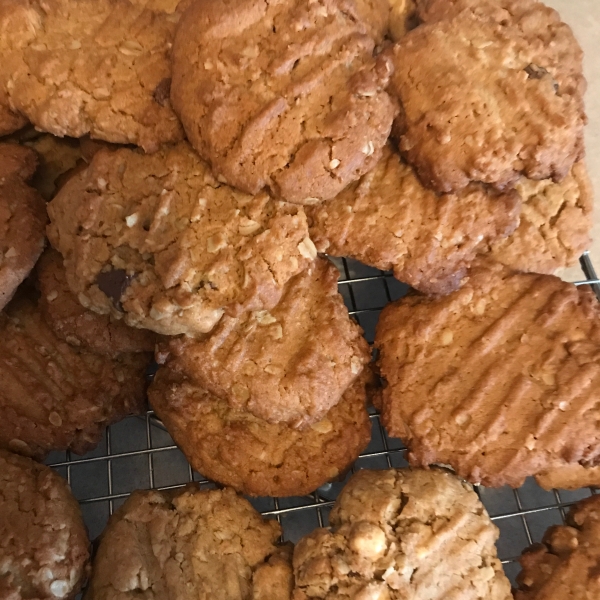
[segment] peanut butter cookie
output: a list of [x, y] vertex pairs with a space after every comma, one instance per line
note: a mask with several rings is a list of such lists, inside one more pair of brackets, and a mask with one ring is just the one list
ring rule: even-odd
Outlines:
[[89, 542], [78, 503], [72, 495], [66, 481], [49, 468], [24, 457], [0, 449], [0, 593], [0, 597], [7, 600], [24, 600], [28, 599], [47, 600], [69, 600], [75, 598], [86, 578], [89, 555]]
[[478, 497], [469, 485], [447, 472], [400, 469], [377, 471], [361, 470], [352, 477], [338, 497], [329, 518], [331, 529], [318, 529], [301, 539], [294, 550], [293, 563], [295, 579], [294, 600], [320, 599], [331, 600], [340, 598], [390, 600], [412, 599], [443, 600], [451, 598], [475, 600], [507, 600], [511, 598], [509, 582], [496, 555], [495, 543], [499, 531], [490, 520]]
[[600, 438], [597, 387], [600, 383], [600, 305], [589, 287], [577, 287], [552, 276], [516, 273], [496, 264], [474, 268], [461, 289], [445, 297], [409, 296], [384, 308], [378, 323], [375, 342], [380, 351], [379, 366], [388, 386], [383, 389], [382, 420], [390, 435], [401, 437], [408, 446], [410, 464], [423, 466], [439, 463], [451, 465], [460, 477], [489, 486], [520, 486], [527, 476], [535, 476], [543, 487], [559, 486], [573, 488], [600, 483]]
[[187, 10], [177, 31], [173, 53], [173, 78], [171, 97], [191, 143], [204, 159], [210, 162], [215, 176], [246, 192], [255, 194], [267, 187], [279, 198], [295, 203], [310, 204], [332, 197], [373, 167], [389, 134], [396, 107], [384, 89], [388, 82], [391, 66], [385, 58], [373, 59], [374, 46], [383, 39], [388, 27], [389, 0], [320, 0], [313, 2], [298, 0], [259, 2], [255, 0], [198, 0]]

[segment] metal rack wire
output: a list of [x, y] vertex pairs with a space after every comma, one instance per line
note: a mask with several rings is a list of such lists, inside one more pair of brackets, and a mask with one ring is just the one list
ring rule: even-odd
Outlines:
[[[130, 417], [108, 428], [101, 443], [94, 451], [82, 456], [73, 455], [69, 452], [54, 452], [45, 461], [67, 479], [80, 503], [92, 540], [99, 535], [113, 511], [136, 489], [171, 489], [195, 480], [205, 489], [214, 485], [192, 469], [160, 422], [149, 410], [144, 417]], [[512, 581], [520, 569], [516, 560], [525, 547], [540, 540], [548, 526], [563, 522], [567, 506], [596, 492], [589, 488], [573, 491], [545, 491], [529, 480], [517, 491], [507, 487], [495, 489], [481, 487], [477, 490], [492, 519], [500, 529], [498, 551], [508, 576]], [[404, 295], [410, 288], [394, 279], [392, 275], [346, 259], [332, 259], [340, 271], [339, 289], [351, 314], [363, 328], [368, 341], [372, 342], [377, 318], [384, 305]], [[285, 539], [294, 542], [316, 527], [327, 525], [329, 512], [345, 480], [324, 486], [309, 496], [288, 498], [250, 498], [256, 509], [265, 515], [277, 519], [282, 525]], [[371, 411], [372, 441], [352, 468], [352, 472], [359, 468], [385, 468], [406, 466], [405, 449], [398, 439], [389, 438], [380, 423], [378, 413]], [[590, 284], [600, 300], [600, 282], [587, 252], [579, 259], [584, 277], [576, 285]]]

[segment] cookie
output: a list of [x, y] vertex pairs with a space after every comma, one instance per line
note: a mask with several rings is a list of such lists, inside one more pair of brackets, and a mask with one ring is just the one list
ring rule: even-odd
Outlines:
[[95, 154], [88, 169], [68, 181], [48, 206], [51, 222], [48, 233], [52, 245], [62, 253], [69, 286], [86, 308], [124, 320], [129, 325], [151, 329], [159, 333], [197, 335], [211, 330], [226, 310], [231, 313], [274, 307], [280, 298], [284, 284], [313, 261], [317, 251], [308, 236], [308, 227], [303, 209], [272, 200], [264, 193], [252, 197], [216, 181], [207, 166], [186, 142], [146, 155], [128, 148], [115, 151], [103, 150]]
[[295, 581], [293, 600], [348, 598], [378, 600], [408, 598], [433, 600], [453, 598], [480, 600], [507, 600], [511, 598], [509, 582], [496, 555], [495, 541], [498, 537], [498, 531], [475, 492], [467, 485], [449, 473], [439, 470], [392, 469], [380, 471], [360, 470], [352, 477], [338, 497], [329, 518], [331, 529], [318, 529], [300, 540], [294, 550], [293, 562]]
[[521, 179], [515, 187], [523, 199], [523, 204], [519, 226], [515, 232], [507, 238], [493, 241], [490, 245], [491, 257], [502, 264], [517, 270], [551, 274], [558, 269], [576, 264], [580, 255], [588, 248], [591, 242], [590, 235], [592, 226], [593, 192], [584, 162], [577, 162], [562, 182], [556, 184], [551, 180], [534, 181], [529, 179]]
[[389, 0], [390, 4], [390, 19], [389, 35], [394, 42], [399, 41], [407, 32], [415, 27], [418, 23], [416, 12], [416, 5], [415, 0]]
[[157, 336], [149, 330], [130, 328], [121, 321], [114, 320], [110, 315], [101, 315], [84, 308], [70, 290], [67, 284], [61, 254], [49, 248], [42, 256], [36, 268], [37, 281], [40, 292], [39, 307], [46, 322], [58, 338], [69, 343], [71, 346], [114, 358], [123, 353], [154, 352]]
[[267, 186], [277, 198], [300, 204], [312, 204], [332, 197], [373, 167], [389, 134], [396, 107], [385, 91], [391, 68], [387, 60], [372, 58], [376, 43], [381, 42], [388, 27], [389, 0], [320, 0], [309, 3], [299, 0], [287, 0], [275, 3], [259, 3], [254, 0], [198, 0], [187, 10], [177, 31], [173, 51], [173, 77], [171, 99], [191, 143], [203, 158], [210, 162], [215, 176], [248, 193], [255, 194]]
[[146, 353], [124, 354], [115, 359], [77, 349], [56, 337], [46, 323], [34, 301], [20, 293], [0, 315], [0, 336], [3, 342], [3, 350], [0, 359], [0, 379], [3, 383], [0, 389], [0, 448], [41, 459], [48, 451], [69, 449], [81, 455], [94, 448], [99, 441], [106, 426], [130, 414], [140, 414], [145, 408], [145, 369], [151, 357]]
[[289, 550], [276, 545], [282, 530], [275, 520], [263, 520], [249, 502], [230, 489], [202, 491], [191, 485], [181, 490], [165, 492], [151, 490], [134, 492], [111, 518], [101, 538], [85, 600], [122, 600], [137, 598], [211, 598], [223, 600], [249, 598], [260, 600], [289, 600], [292, 582]]
[[561, 600], [567, 598], [574, 600], [585, 600], [600, 597], [600, 580], [598, 576], [598, 561], [600, 554], [600, 496], [592, 496], [581, 501], [571, 508], [567, 517], [565, 526], [553, 526], [548, 529], [541, 544], [536, 544], [526, 550], [520, 558], [522, 570], [517, 578], [518, 588], [514, 594], [516, 600]]
[[302, 428], [321, 420], [338, 401], [370, 360], [369, 348], [360, 328], [349, 316], [337, 288], [338, 271], [328, 260], [319, 258], [313, 266], [290, 281], [279, 304], [269, 311], [264, 310], [245, 313], [238, 318], [224, 317], [208, 339], [197, 340], [186, 337], [174, 338], [157, 353], [157, 361], [168, 366], [171, 371], [189, 378], [191, 382], [227, 402], [232, 409], [248, 412], [271, 423], [286, 423], [293, 427]]
[[[17, 131], [26, 125], [27, 121], [25, 118], [12, 112], [7, 106], [7, 102], [3, 96], [2, 92], [0, 90], [0, 136], [5, 136]], [[6, 104], [2, 101], [6, 101]]]
[[600, 383], [600, 305], [589, 287], [570, 284], [548, 275], [515, 273], [496, 264], [475, 268], [461, 289], [445, 297], [410, 296], [384, 308], [377, 327], [375, 344], [380, 350], [379, 366], [388, 386], [383, 389], [382, 420], [390, 435], [401, 437], [408, 447], [410, 464], [421, 467], [440, 462], [451, 466], [460, 477], [489, 486], [520, 486], [526, 477], [533, 475], [544, 488], [558, 483], [569, 489], [600, 482], [600, 435], [596, 385]]
[[[403, 110], [394, 127], [402, 153], [415, 168], [423, 183], [439, 192], [458, 191], [474, 180], [501, 188], [514, 185], [521, 174], [533, 179], [562, 180], [583, 153], [583, 126], [585, 122], [581, 93], [585, 87], [581, 66], [582, 53], [569, 28], [561, 23], [555, 11], [546, 12], [541, 4], [535, 2], [536, 7], [523, 22], [509, 16], [501, 22], [484, 12], [464, 10], [450, 18], [424, 24], [401, 39], [391, 53], [395, 68], [389, 88], [400, 100]], [[545, 29], [548, 33], [540, 37], [537, 32]]]
[[517, 192], [496, 193], [479, 184], [472, 184], [458, 193], [439, 196], [422, 186], [412, 170], [388, 144], [384, 149], [382, 158], [373, 170], [348, 187], [335, 198], [315, 207], [307, 207], [311, 236], [318, 250], [336, 256], [349, 256], [371, 266], [384, 270], [393, 270], [396, 278], [425, 293], [447, 293], [456, 288], [479, 249], [489, 242], [502, 238], [513, 232], [518, 225], [521, 202]]
[[2, 564], [0, 575], [0, 597], [9, 600], [22, 600], [34, 598], [40, 600], [73, 599], [79, 592], [86, 577], [89, 557], [89, 542], [78, 503], [72, 495], [66, 481], [48, 467], [37, 463], [28, 458], [16, 455], [0, 449], [0, 560]]
[[5, 0], [0, 7], [0, 53], [3, 57], [0, 73], [0, 94], [6, 95], [10, 110], [26, 117], [39, 129], [60, 136], [80, 137], [86, 134], [113, 142], [138, 144], [148, 151], [155, 151], [160, 144], [180, 140], [183, 136], [182, 128], [170, 106], [169, 91], [171, 74], [170, 50], [180, 13], [146, 9], [143, 2], [131, 2], [127, 0], [28, 0], [24, 2]]
[[9, 302], [17, 288], [33, 268], [45, 245], [45, 227], [47, 219], [45, 202], [37, 192], [26, 184], [24, 180], [30, 178], [35, 170], [37, 163], [36, 155], [32, 150], [13, 144], [0, 144], [0, 310]]
[[366, 410], [366, 376], [362, 375], [346, 391], [340, 401], [319, 421], [301, 431], [284, 424], [271, 424], [245, 411], [231, 408], [226, 401], [221, 400], [196, 385], [180, 373], [172, 372], [168, 367], [159, 369], [148, 392], [150, 403], [194, 468], [208, 478], [221, 484], [231, 486], [242, 493], [257, 496], [299, 496], [311, 493], [317, 488], [345, 472], [369, 443], [371, 435], [370, 419]]

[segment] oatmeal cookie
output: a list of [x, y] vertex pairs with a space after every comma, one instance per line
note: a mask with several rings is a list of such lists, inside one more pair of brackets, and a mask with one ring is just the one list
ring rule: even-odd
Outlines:
[[318, 250], [336, 256], [349, 256], [371, 266], [385, 270], [393, 270], [396, 278], [425, 293], [447, 293], [456, 288], [476, 254], [485, 244], [502, 238], [513, 232], [518, 225], [521, 202], [517, 192], [496, 193], [481, 185], [472, 184], [457, 194], [438, 195], [422, 186], [412, 170], [388, 144], [384, 149], [382, 158], [373, 170], [348, 187], [335, 198], [315, 207], [307, 207], [311, 236]]
[[366, 373], [353, 383], [340, 400], [321, 420], [300, 431], [284, 424], [271, 424], [245, 411], [231, 408], [226, 401], [221, 400], [191, 382], [183, 375], [170, 371], [168, 367], [159, 369], [149, 390], [150, 403], [194, 468], [208, 478], [222, 484], [231, 486], [242, 493], [257, 496], [299, 496], [307, 494], [346, 471], [370, 441], [371, 426], [366, 407]]
[[282, 530], [275, 520], [264, 520], [250, 504], [231, 489], [201, 491], [191, 484], [182, 490], [163, 492], [152, 490], [134, 492], [111, 518], [102, 536], [94, 562], [93, 575], [84, 600], [148, 600], [159, 598], [233, 600], [248, 598], [259, 600], [290, 600], [292, 582], [289, 548], [276, 545]]
[[217, 177], [246, 192], [255, 194], [267, 187], [279, 198], [295, 203], [310, 204], [332, 197], [373, 167], [389, 134], [396, 107], [384, 89], [388, 82], [391, 66], [386, 58], [373, 59], [374, 46], [382, 40], [388, 28], [389, 0], [337, 0], [258, 2], [254, 0], [198, 0], [185, 14], [177, 31], [173, 53], [173, 78], [171, 97], [191, 143], [204, 159], [209, 161]]
[[295, 579], [294, 600], [346, 598], [360, 600], [372, 599], [383, 600], [418, 599], [439, 600], [451, 598], [475, 600], [507, 600], [511, 598], [509, 582], [496, 555], [495, 541], [498, 537], [498, 531], [475, 492], [467, 485], [451, 474], [440, 470], [418, 470], [401, 469], [377, 471], [361, 470], [352, 477], [338, 497], [329, 518], [331, 529], [318, 529], [300, 540], [294, 550], [293, 563]]
[[84, 308], [70, 290], [67, 284], [61, 254], [49, 248], [42, 256], [36, 268], [37, 282], [40, 292], [39, 307], [47, 323], [57, 337], [69, 343], [71, 346], [115, 358], [122, 353], [153, 352], [157, 341], [157, 335], [148, 330], [132, 328], [108, 315], [101, 315]]
[[45, 243], [45, 227], [47, 219], [45, 202], [37, 192], [24, 182], [34, 174], [37, 163], [36, 153], [27, 148], [14, 144], [0, 144], [0, 310], [9, 302], [18, 287], [31, 271], [43, 250]]
[[78, 503], [72, 495], [66, 481], [48, 467], [39, 464], [30, 459], [0, 449], [0, 597], [7, 600], [67, 600], [75, 598], [85, 580], [89, 555], [89, 542]]
[[570, 509], [566, 525], [551, 526], [545, 534], [541, 544], [536, 544], [524, 551], [520, 559], [522, 570], [516, 579], [519, 587], [514, 594], [516, 600], [587, 600], [600, 597], [600, 579], [598, 575], [598, 566], [600, 554], [600, 496], [592, 496], [578, 503]]
[[224, 317], [211, 335], [202, 341], [183, 336], [172, 340], [157, 354], [157, 360], [219, 398], [226, 401], [232, 409], [246, 411], [271, 423], [286, 423], [299, 429], [319, 421], [338, 402], [347, 388], [359, 375], [370, 359], [369, 348], [360, 328], [349, 316], [337, 288], [338, 271], [328, 260], [319, 259], [312, 267], [290, 281], [279, 304], [269, 311], [264, 310], [245, 313], [238, 318]]
[[27, 119], [11, 111], [7, 106], [8, 102], [1, 90], [0, 92], [0, 136], [5, 136], [17, 131], [27, 124]]
[[41, 459], [48, 451], [69, 449], [80, 454], [92, 449], [99, 441], [106, 426], [130, 414], [142, 413], [145, 405], [145, 369], [151, 359], [147, 353], [123, 354], [114, 359], [75, 348], [56, 337], [44, 320], [41, 312], [34, 302], [20, 292], [0, 315], [0, 336], [3, 342], [3, 351], [0, 357], [0, 447]]
[[0, 5], [0, 54], [3, 58], [0, 70], [0, 95], [5, 95], [10, 109], [26, 117], [38, 128], [58, 136], [80, 137], [87, 133], [98, 138], [120, 143], [134, 143], [149, 151], [155, 151], [160, 144], [183, 139], [183, 130], [170, 106], [169, 91], [171, 74], [170, 50], [180, 13], [146, 9], [143, 1], [115, 0], [1, 0]]
[[302, 208], [273, 200], [265, 193], [252, 197], [216, 181], [207, 166], [187, 143], [181, 143], [148, 156], [132, 149], [102, 150], [95, 154], [88, 169], [68, 181], [47, 208], [52, 222], [48, 231], [52, 245], [62, 253], [69, 287], [87, 308], [125, 320], [128, 325], [147, 328], [168, 335], [205, 333], [213, 328], [225, 311], [234, 314], [247, 310], [270, 309], [277, 303], [287, 281], [312, 263], [317, 253], [308, 235], [306, 217]]
[[500, 188], [514, 185], [521, 173], [532, 179], [563, 179], [573, 165], [583, 154], [583, 126], [585, 122], [582, 95], [585, 85], [582, 72], [582, 53], [569, 28], [561, 23], [554, 10], [547, 13], [541, 3], [535, 3], [539, 10], [532, 10], [525, 20], [507, 16], [505, 20], [498, 20], [484, 12], [465, 10], [449, 18], [424, 24], [402, 38], [391, 53], [395, 68], [389, 88], [400, 100], [403, 110], [394, 127], [401, 150], [409, 162], [414, 165], [423, 183], [439, 192], [457, 191], [473, 181], [488, 183]]
[[387, 384], [383, 391], [382, 420], [390, 435], [401, 437], [409, 448], [409, 459], [412, 465], [448, 464], [464, 479], [490, 486], [520, 486], [527, 476], [534, 475], [545, 488], [558, 484], [571, 488], [600, 483], [600, 431], [597, 426], [600, 415], [596, 392], [600, 383], [600, 305], [590, 288], [576, 286], [549, 275], [515, 273], [497, 264], [474, 268], [462, 288], [446, 297], [407, 297], [383, 309], [377, 328], [375, 344], [380, 350], [379, 365]]
[[490, 256], [500, 263], [517, 270], [552, 274], [559, 268], [571, 266], [576, 263], [581, 254], [589, 247], [592, 224], [593, 194], [586, 168], [583, 162], [577, 162], [562, 183], [555, 183], [551, 180], [534, 181], [524, 178], [517, 183], [516, 188], [523, 200], [519, 226], [512, 236], [494, 241], [489, 245]]

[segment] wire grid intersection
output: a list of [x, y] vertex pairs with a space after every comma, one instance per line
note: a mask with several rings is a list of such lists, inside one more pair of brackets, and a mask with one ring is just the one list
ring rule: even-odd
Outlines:
[[[91, 539], [95, 539], [103, 530], [109, 517], [135, 489], [172, 489], [193, 481], [205, 489], [215, 488], [214, 484], [193, 470], [160, 421], [149, 410], [144, 417], [130, 417], [108, 428], [99, 446], [93, 451], [83, 456], [77, 456], [68, 451], [51, 453], [45, 462], [66, 478], [80, 504]], [[520, 569], [517, 560], [523, 549], [540, 540], [549, 525], [564, 523], [568, 506], [598, 491], [588, 488], [572, 491], [560, 490], [544, 491], [530, 477], [520, 489], [506, 487], [494, 489], [476, 486], [476, 490], [492, 519], [499, 528], [498, 554], [512, 583]], [[277, 519], [282, 526], [285, 540], [294, 542], [317, 527], [327, 526], [329, 512], [338, 494], [351, 474], [361, 468], [381, 469], [408, 466], [405, 456], [406, 450], [400, 440], [388, 437], [375, 410], [371, 408], [372, 440], [342, 481], [326, 484], [308, 496], [285, 498], [248, 498], [254, 507], [265, 516]], [[406, 294], [410, 288], [393, 277], [391, 273], [371, 268], [350, 259], [330, 258], [340, 271], [339, 289], [351, 315], [364, 329], [367, 340], [372, 344], [379, 312], [386, 304]], [[600, 283], [589, 255], [585, 252], [580, 261], [584, 277], [575, 285], [590, 284], [600, 300]]]

